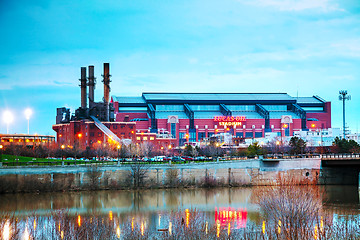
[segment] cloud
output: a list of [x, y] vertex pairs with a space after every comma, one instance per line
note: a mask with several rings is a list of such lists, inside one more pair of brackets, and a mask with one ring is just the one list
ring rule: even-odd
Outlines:
[[327, 12], [334, 11], [344, 11], [336, 4], [330, 3], [330, 1], [326, 0], [241, 0], [239, 1], [248, 5], [251, 5], [263, 7], [271, 7], [277, 9], [281, 11], [294, 11], [315, 10], [319, 10]]

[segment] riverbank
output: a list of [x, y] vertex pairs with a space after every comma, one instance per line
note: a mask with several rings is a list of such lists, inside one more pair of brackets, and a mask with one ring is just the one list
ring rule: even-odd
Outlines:
[[318, 158], [304, 158], [302, 159], [287, 159], [265, 160], [256, 159], [248, 160], [230, 161], [206, 163], [172, 164], [128, 164], [112, 166], [99, 166], [95, 165], [87, 166], [63, 166], [41, 167], [2, 167], [0, 171], [0, 193], [19, 192], [67, 191], [119, 189], [154, 188], [169, 188], [182, 187], [186, 188], [195, 187], [226, 187], [243, 186], [292, 185], [314, 185], [320, 183], [319, 178], [321, 160]]

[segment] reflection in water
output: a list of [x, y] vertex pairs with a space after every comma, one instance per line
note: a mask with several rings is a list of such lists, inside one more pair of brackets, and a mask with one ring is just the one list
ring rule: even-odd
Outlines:
[[3, 233], [3, 237], [1, 237], [5, 240], [9, 240], [11, 235], [10, 221], [8, 220], [7, 219], [4, 225]]
[[[108, 229], [108, 234], [119, 239], [142, 237], [147, 238], [154, 232], [160, 236], [176, 236], [186, 232], [201, 231], [202, 236], [208, 235], [220, 238], [227, 237], [232, 237], [245, 231], [251, 231], [261, 235], [266, 239], [270, 236], [285, 234], [288, 224], [283, 218], [276, 218], [276, 221], [270, 219], [263, 213], [258, 204], [260, 197], [265, 192], [273, 188], [261, 187], [248, 188], [204, 189], [175, 190], [127, 191], [106, 191], [77, 193], [27, 194], [0, 195], [0, 211], [5, 215], [13, 215], [20, 220], [2, 218], [0, 215], [1, 239], [12, 239], [17, 234], [21, 234], [21, 239], [34, 239], [45, 231], [53, 234], [57, 233], [57, 238], [66, 239], [71, 238], [71, 234], [83, 231], [88, 232], [91, 238], [104, 238], [104, 236], [98, 236], [99, 232], [97, 228], [102, 227]], [[321, 211], [325, 213], [311, 227], [311, 239], [323, 239], [323, 235], [335, 224], [342, 221], [347, 216], [356, 215], [355, 221], [359, 221], [359, 204], [355, 197], [350, 201], [341, 202], [343, 190], [339, 189], [335, 186], [325, 187], [316, 186], [308, 190], [315, 201], [319, 202]], [[298, 192], [305, 191], [303, 187], [292, 187]], [[356, 193], [346, 195], [358, 195], [358, 190], [353, 189]]]
[[215, 216], [215, 221], [216, 223], [218, 219], [223, 227], [227, 225], [227, 223], [233, 222], [234, 228], [236, 224], [236, 229], [243, 228], [247, 227], [246, 226], [247, 218], [247, 210], [245, 209], [246, 210], [241, 209], [235, 210], [235, 208], [229, 208], [219, 208], [219, 210], [218, 211], [216, 207], [214, 212]]

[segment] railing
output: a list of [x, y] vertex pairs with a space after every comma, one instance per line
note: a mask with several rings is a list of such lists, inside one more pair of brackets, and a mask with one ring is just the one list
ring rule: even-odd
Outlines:
[[110, 138], [115, 141], [119, 143], [121, 143], [121, 141], [119, 137], [117, 136], [109, 129], [103, 124], [95, 117], [93, 116], [89, 116], [93, 119], [96, 126]]
[[322, 159], [331, 160], [352, 159], [360, 159], [360, 154], [345, 153], [341, 153], [339, 154], [322, 154], [321, 157]]

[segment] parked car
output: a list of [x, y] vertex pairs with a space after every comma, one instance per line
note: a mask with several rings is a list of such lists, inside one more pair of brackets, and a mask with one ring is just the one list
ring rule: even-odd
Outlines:
[[177, 162], [185, 161], [186, 160], [179, 156], [174, 156], [173, 158], [172, 156], [172, 161]]
[[204, 156], [197, 156], [199, 157], [195, 157], [194, 160], [197, 161], [203, 161], [207, 158]]
[[154, 159], [154, 161], [163, 161], [165, 157], [166, 159], [166, 156], [155, 156]]
[[182, 156], [183, 159], [187, 161], [191, 161], [195, 159], [194, 158], [189, 156]]

